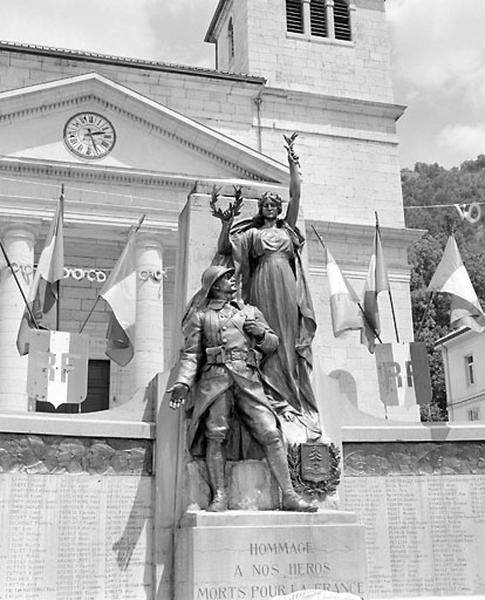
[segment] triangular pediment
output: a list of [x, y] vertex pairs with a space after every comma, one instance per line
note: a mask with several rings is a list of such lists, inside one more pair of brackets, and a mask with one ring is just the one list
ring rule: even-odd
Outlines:
[[[0, 153], [5, 161], [29, 161], [87, 167], [93, 170], [116, 170], [153, 173], [197, 180], [229, 178], [281, 184], [288, 182], [288, 171], [284, 165], [200, 123], [95, 72], [0, 93]], [[76, 115], [89, 112], [99, 114], [113, 125], [115, 136], [114, 147], [104, 157], [80, 156], [70, 150], [65, 142], [66, 123]]]

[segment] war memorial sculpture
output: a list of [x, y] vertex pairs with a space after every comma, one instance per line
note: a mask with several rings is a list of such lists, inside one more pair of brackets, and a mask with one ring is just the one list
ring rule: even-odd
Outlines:
[[[202, 287], [190, 302], [183, 320], [184, 346], [175, 383], [171, 391], [171, 407], [178, 408], [184, 404], [191, 390], [191, 421], [188, 431], [188, 447], [193, 455], [205, 454], [213, 498], [208, 510], [220, 511], [228, 508], [224, 471], [225, 457], [239, 458], [259, 456], [255, 444], [262, 447], [272, 473], [281, 488], [283, 510], [314, 512], [319, 508], [296, 494], [291, 483], [286, 446], [296, 441], [285, 439], [280, 422], [295, 423], [304, 443], [319, 442], [321, 433], [318, 410], [310, 380], [311, 344], [316, 325], [311, 299], [299, 251], [305, 240], [296, 226], [300, 197], [300, 178], [298, 158], [294, 149], [295, 134], [285, 138], [290, 170], [290, 199], [284, 219], [278, 219], [283, 210], [281, 196], [267, 193], [260, 198], [258, 215], [231, 228], [242, 202], [240, 189], [235, 189], [235, 201], [224, 211], [217, 207], [217, 191], [213, 190], [211, 204], [213, 214], [223, 222], [215, 262], [227, 264], [209, 267], [202, 273]], [[324, 443], [314, 443], [307, 471], [312, 473], [309, 479], [319, 483], [327, 476], [321, 465]], [[320, 469], [320, 478], [314, 478]]]
[[[385, 0], [219, 0], [205, 38], [216, 50], [216, 69], [0, 41], [0, 241], [10, 262], [0, 258], [0, 600], [298, 600], [343, 592], [369, 600], [445, 596], [481, 598], [485, 592], [485, 429], [483, 423], [420, 423], [420, 404], [426, 402], [425, 362], [414, 341], [407, 250], [424, 232], [405, 227], [396, 123], [405, 110], [394, 99]], [[16, 343], [25, 308], [19, 289], [29, 298], [36, 272], [58, 288], [55, 331], [39, 331], [27, 357], [19, 354]], [[363, 300], [366, 289], [380, 311], [380, 336], [371, 355], [357, 331], [332, 327], [332, 311], [346, 295], [344, 276]], [[388, 276], [383, 293], [367, 285], [376, 273], [376, 211]], [[57, 256], [55, 274], [46, 268], [46, 255]], [[123, 322], [118, 331], [108, 327], [114, 314]], [[211, 322], [216, 313], [228, 315], [229, 323]], [[304, 178], [300, 181], [296, 151], [302, 160]], [[64, 212], [57, 201], [64, 184]], [[389, 303], [392, 287], [396, 320]]]
[[[289, 201], [284, 218], [282, 197], [268, 192], [259, 197], [257, 217], [235, 221], [243, 206], [241, 190], [235, 187], [233, 200], [221, 208], [217, 188], [212, 191], [209, 210], [223, 223], [212, 264], [202, 271], [201, 287], [189, 301], [182, 322], [184, 343], [168, 392], [171, 408], [185, 410], [188, 418], [182, 428], [186, 437], [183, 453], [189, 480], [198, 480], [191, 489], [204, 486], [205, 472], [211, 491], [206, 501], [196, 488], [194, 497], [179, 500], [187, 509], [175, 538], [175, 597], [182, 599], [237, 590], [240, 596], [249, 593], [237, 580], [260, 568], [249, 563], [272, 548], [283, 554], [302, 553], [316, 571], [335, 570], [336, 555], [340, 557], [340, 582], [350, 581], [348, 590], [363, 593], [366, 588], [362, 530], [352, 513], [328, 509], [327, 496], [334, 494], [339, 482], [339, 451], [324, 435], [310, 376], [312, 361], [311, 343], [317, 325], [300, 253], [305, 240], [297, 228], [300, 193], [299, 161], [294, 148], [296, 134], [285, 137], [290, 172]], [[279, 582], [280, 566], [275, 564], [264, 585], [273, 594], [299, 589]], [[217, 528], [231, 536], [232, 549], [221, 557], [221, 540], [207, 541]], [[220, 570], [213, 581], [202, 563], [210, 554]], [[345, 551], [328, 528], [329, 520], [347, 540]], [[242, 470], [247, 485], [238, 490], [237, 471]], [[270, 471], [263, 484], [257, 481], [262, 468]], [[177, 493], [185, 495], [188, 487], [178, 481]], [[276, 517], [278, 508], [288, 514], [286, 521]], [[210, 526], [200, 507], [211, 514]], [[322, 538], [317, 544], [313, 536], [319, 530]], [[211, 545], [203, 552], [196, 542]], [[258, 494], [272, 501], [253, 500]], [[315, 515], [312, 521], [304, 520], [307, 513]]]
[[[233, 418], [234, 426], [244, 425], [248, 432], [263, 449], [272, 473], [279, 485], [283, 494], [282, 509], [311, 512], [317, 510], [317, 506], [313, 506], [295, 493], [291, 483], [285, 449], [276, 414], [265, 394], [258, 370], [260, 361], [259, 356], [268, 357], [277, 350], [279, 340], [267, 324], [259, 310], [252, 306], [236, 302], [235, 297], [237, 289], [233, 270], [220, 266], [213, 266], [205, 270], [202, 276], [202, 297], [206, 295], [206, 300], [200, 304], [186, 325], [186, 343], [180, 362], [180, 369], [172, 395], [172, 407], [176, 408], [184, 403], [188, 392], [197, 377], [197, 384], [194, 388], [194, 406], [188, 442], [192, 452], [199, 427], [203, 428], [206, 445], [206, 459], [213, 496], [208, 510], [217, 512], [227, 509], [227, 496], [224, 473], [226, 444], [231, 427], [232, 412], [237, 411], [236, 422]], [[251, 439], [248, 444], [255, 445]]]

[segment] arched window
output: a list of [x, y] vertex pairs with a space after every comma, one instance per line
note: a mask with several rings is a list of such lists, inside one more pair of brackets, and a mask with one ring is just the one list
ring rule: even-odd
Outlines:
[[346, 0], [334, 0], [334, 7], [335, 39], [342, 40], [351, 41], [350, 12], [348, 4]]
[[287, 31], [294, 33], [304, 33], [303, 11], [302, 0], [286, 0], [286, 13]]
[[228, 43], [228, 53], [229, 59], [235, 58], [234, 57], [234, 29], [232, 17], [229, 20], [227, 33]]
[[327, 18], [326, 13], [327, 9], [325, 0], [311, 0], [310, 5], [310, 21], [311, 35], [321, 37], [328, 37], [327, 24]]

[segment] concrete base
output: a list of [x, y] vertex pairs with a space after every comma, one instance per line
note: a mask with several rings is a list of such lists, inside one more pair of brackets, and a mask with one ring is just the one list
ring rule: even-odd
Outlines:
[[176, 536], [175, 565], [175, 600], [211, 600], [224, 598], [230, 600], [257, 600], [291, 593], [298, 590], [311, 589], [354, 593], [362, 597], [367, 589], [367, 576], [363, 526], [357, 523], [355, 513], [343, 511], [320, 511], [316, 513], [295, 513], [279, 511], [228, 511], [221, 513], [195, 511], [185, 513]]

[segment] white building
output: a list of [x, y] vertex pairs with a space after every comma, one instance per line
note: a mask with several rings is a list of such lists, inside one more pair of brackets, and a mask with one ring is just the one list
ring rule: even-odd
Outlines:
[[445, 376], [448, 416], [450, 421], [476, 421], [485, 419], [485, 372], [483, 368], [485, 361], [485, 336], [464, 327], [441, 338], [436, 342], [436, 346], [440, 348], [442, 353]]

